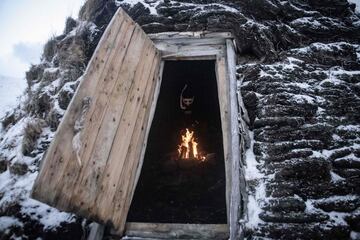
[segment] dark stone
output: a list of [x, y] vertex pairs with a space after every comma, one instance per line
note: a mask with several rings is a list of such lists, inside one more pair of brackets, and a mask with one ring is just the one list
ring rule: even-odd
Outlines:
[[22, 163], [15, 163], [11, 165], [10, 164], [9, 169], [10, 173], [16, 175], [25, 175], [28, 171], [28, 166], [26, 164]]
[[266, 222], [283, 223], [304, 223], [321, 222], [329, 219], [329, 217], [330, 216], [319, 213], [302, 213], [296, 212], [276, 213], [264, 212], [259, 214], [260, 219], [261, 219]]
[[128, 9], [128, 13], [138, 24], [142, 25], [142, 24], [147, 22], [141, 20], [145, 18], [143, 17], [146, 16], [150, 14], [150, 10], [144, 6], [141, 2], [137, 2], [129, 11]]
[[318, 125], [302, 127], [297, 129], [293, 127], [283, 127], [275, 129], [264, 129], [261, 131], [255, 131], [255, 140], [265, 142], [277, 142], [284, 141], [309, 140], [319, 140], [325, 143], [325, 144], [329, 144], [331, 139], [332, 133], [332, 126], [322, 125], [318, 124]]
[[346, 178], [351, 178], [360, 176], [360, 169], [334, 169], [333, 171], [341, 177]]
[[0, 174], [6, 171], [7, 169], [8, 162], [2, 157], [0, 155]]
[[[303, 159], [308, 157], [312, 155], [313, 153], [313, 151], [309, 150], [300, 150], [296, 149], [296, 150], [288, 152], [288, 153], [276, 155], [268, 156], [262, 158], [265, 162], [269, 163], [274, 162], [280, 162], [292, 159]], [[270, 168], [273, 166], [269, 165], [267, 166]]]
[[343, 158], [345, 159], [338, 159], [332, 162], [333, 166], [333, 167], [338, 168], [353, 168], [360, 169], [360, 161], [357, 159], [347, 158]]
[[355, 231], [360, 232], [360, 214], [355, 214], [353, 215], [347, 216], [344, 218], [346, 221], [350, 226], [353, 231]]
[[89, 0], [91, 1], [86, 1], [85, 3], [80, 10], [79, 15], [79, 19], [94, 22], [95, 24], [101, 28], [105, 28], [110, 21], [117, 9], [117, 7], [114, 1], [110, 0]]
[[297, 106], [277, 105], [265, 105], [260, 108], [257, 112], [257, 116], [260, 118], [269, 117], [301, 117], [305, 116], [306, 118], [310, 118], [314, 116], [316, 113], [318, 107], [317, 106], [308, 104], [309, 105], [301, 106]]
[[345, 149], [337, 150], [332, 153], [329, 158], [329, 160], [335, 160], [335, 159], [344, 157], [352, 153], [352, 149], [348, 148]]
[[37, 115], [41, 116], [46, 115], [49, 111], [51, 107], [51, 97], [46, 93], [42, 93], [44, 94], [40, 94], [37, 98], [33, 99], [33, 101], [30, 106], [31, 112], [32, 112]]
[[255, 116], [256, 108], [258, 103], [258, 99], [255, 93], [256, 92], [249, 91], [251, 92], [246, 92], [243, 96], [243, 98], [244, 104], [248, 112], [248, 114], [250, 121], [250, 125], [253, 125], [256, 115]]
[[42, 75], [44, 71], [45, 66], [41, 64], [37, 65], [31, 65], [30, 69], [26, 72], [26, 78], [27, 82], [30, 86], [34, 83], [38, 81], [42, 78]]
[[336, 226], [336, 225], [307, 224], [295, 224], [291, 223], [287, 224], [275, 223], [269, 224], [262, 224], [254, 231], [253, 236], [256, 237], [263, 237], [275, 239], [284, 239], [288, 240], [297, 239], [311, 240], [315, 239], [320, 240], [320, 239], [339, 240], [345, 240], [349, 239], [350, 235], [350, 229], [348, 226], [340, 225]]
[[68, 17], [66, 20], [65, 25], [64, 34], [67, 34], [73, 30], [77, 25], [76, 19], [75, 21], [72, 17]]
[[51, 131], [56, 131], [58, 126], [60, 122], [60, 118], [63, 116], [57, 112], [57, 111], [53, 109], [53, 110], [50, 111], [46, 119], [46, 121], [48, 125], [49, 126]]
[[67, 89], [63, 89], [59, 91], [58, 103], [61, 109], [66, 110], [74, 94], [74, 91], [72, 90]]
[[329, 162], [319, 159], [313, 159], [307, 160], [297, 161], [286, 166], [274, 175], [276, 180], [281, 180], [298, 179], [307, 181], [326, 180], [331, 180], [330, 171], [330, 166]]
[[11, 113], [7, 113], [1, 121], [3, 128], [5, 129], [12, 124], [15, 123], [16, 119], [15, 112], [9, 112]]
[[334, 211], [341, 212], [351, 212], [357, 209], [360, 205], [360, 198], [351, 199], [351, 200], [344, 198], [346, 199], [338, 200], [326, 200], [315, 202], [314, 205], [315, 207], [320, 208], [325, 211], [328, 212]]
[[305, 210], [306, 206], [303, 200], [302, 200], [298, 198], [277, 198], [275, 199], [270, 199], [268, 203], [267, 202], [263, 208], [263, 209], [268, 211], [277, 212], [286, 212], [284, 213], [293, 212], [302, 212]]
[[41, 81], [44, 83], [45, 82], [49, 83], [54, 81], [54, 80], [58, 79], [60, 75], [60, 71], [58, 70], [54, 71], [44, 71], [42, 76]]
[[254, 128], [260, 128], [268, 126], [273, 127], [279, 127], [288, 126], [296, 128], [304, 124], [304, 119], [300, 117], [277, 117], [273, 118], [269, 118], [257, 119], [254, 121]]
[[278, 197], [290, 197], [296, 194], [302, 199], [306, 199], [310, 198], [315, 199], [327, 198], [333, 196], [344, 196], [350, 194], [360, 194], [360, 183], [359, 179], [352, 178], [346, 181], [333, 182], [325, 181], [313, 181], [310, 179], [304, 179], [288, 181], [281, 181], [268, 183], [266, 187], [267, 196]]
[[[259, 149], [259, 153], [255, 155], [262, 155], [262, 153], [264, 153], [270, 156], [277, 156], [283, 154], [287, 154], [296, 149], [305, 149], [305, 148], [314, 150], [318, 150], [323, 149], [324, 145], [321, 141], [315, 140], [303, 140], [299, 141], [290, 142], [270, 143], [261, 143], [261, 149]], [[255, 145], [254, 143], [254, 147], [255, 149]]]
[[0, 216], [15, 216], [20, 212], [21, 208], [21, 207], [18, 202], [13, 202], [6, 205], [2, 208], [0, 208]]

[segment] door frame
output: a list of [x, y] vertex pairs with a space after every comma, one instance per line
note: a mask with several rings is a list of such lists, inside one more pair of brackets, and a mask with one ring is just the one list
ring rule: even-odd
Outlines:
[[[227, 224], [224, 224], [228, 230], [228, 235], [231, 239], [235, 239], [242, 235], [243, 231], [239, 221], [242, 217], [244, 209], [244, 199], [246, 199], [245, 183], [241, 160], [239, 122], [239, 109], [237, 97], [236, 62], [235, 44], [233, 35], [229, 32], [163, 32], [165, 33], [149, 34], [150, 38], [161, 53], [161, 61], [158, 81], [157, 81], [153, 98], [140, 160], [136, 175], [134, 187], [131, 196], [132, 200], [141, 171], [145, 153], [149, 133], [153, 119], [162, 80], [162, 75], [165, 61], [190, 60], [215, 60], [215, 66], [221, 121], [224, 151], [226, 182], [226, 196]], [[177, 230], [182, 226], [183, 230], [190, 229], [194, 232], [194, 227], [200, 224], [189, 224], [185, 229], [184, 224], [133, 223], [127, 222], [125, 229], [125, 235], [132, 235], [142, 229], [143, 232], [154, 232], [154, 224], [158, 228], [164, 228], [169, 231], [170, 237], [171, 233], [176, 235]], [[212, 229], [212, 224], [201, 224], [201, 228], [198, 228], [200, 236], [205, 234], [200, 233]], [[217, 229], [224, 231], [224, 226], [217, 225]]]

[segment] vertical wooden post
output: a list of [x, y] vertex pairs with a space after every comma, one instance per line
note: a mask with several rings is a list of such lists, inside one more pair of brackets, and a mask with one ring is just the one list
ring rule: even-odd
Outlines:
[[242, 230], [239, 223], [240, 217], [241, 216], [239, 207], [240, 205], [240, 158], [239, 127], [238, 119], [239, 115], [238, 110], [236, 92], [236, 59], [233, 41], [227, 38], [226, 42], [227, 56], [227, 70], [230, 92], [230, 109], [231, 148], [230, 156], [231, 162], [231, 180], [230, 209], [230, 239], [233, 240], [238, 239], [242, 234]]
[[106, 226], [93, 222], [90, 227], [90, 232], [88, 237], [87, 240], [102, 240], [103, 238], [105, 227]]

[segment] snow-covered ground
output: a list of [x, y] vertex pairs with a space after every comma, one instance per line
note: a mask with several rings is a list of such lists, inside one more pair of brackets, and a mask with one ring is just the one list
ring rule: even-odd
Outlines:
[[0, 119], [4, 116], [6, 112], [12, 109], [18, 102], [21, 95], [24, 91], [26, 87], [26, 81], [25, 79], [9, 77], [0, 75]]

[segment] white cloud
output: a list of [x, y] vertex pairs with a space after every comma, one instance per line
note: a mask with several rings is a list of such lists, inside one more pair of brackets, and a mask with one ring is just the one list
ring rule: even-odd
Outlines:
[[0, 74], [16, 77], [23, 77], [25, 72], [29, 67], [30, 62], [34, 63], [38, 62], [41, 52], [40, 45], [45, 43], [51, 36], [59, 34], [63, 32], [66, 18], [70, 16], [76, 17], [81, 5], [83, 4], [85, 0], [15, 0], [0, 0], [0, 27], [1, 31], [0, 44]]
[[0, 75], [10, 76], [12, 77], [21, 78], [25, 77], [25, 71], [27, 71], [30, 65], [23, 62], [12, 54], [6, 54], [4, 55], [0, 55]]
[[350, 3], [352, 3], [356, 4], [355, 12], [360, 13], [360, 0], [349, 0]]
[[39, 43], [32, 43], [18, 42], [20, 43], [16, 43], [13, 47], [13, 52], [14, 56], [21, 60], [23, 62], [28, 64], [31, 63], [35, 63], [39, 62], [39, 58], [40, 58], [42, 52], [43, 44]]

